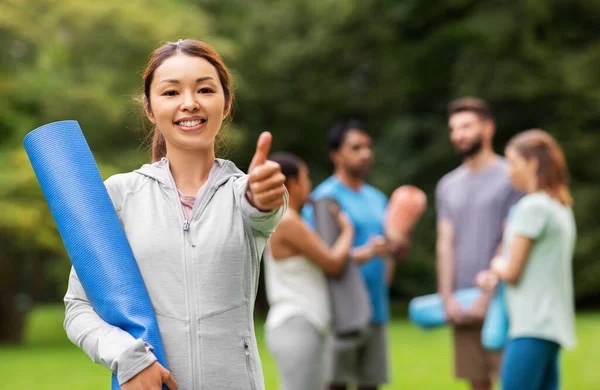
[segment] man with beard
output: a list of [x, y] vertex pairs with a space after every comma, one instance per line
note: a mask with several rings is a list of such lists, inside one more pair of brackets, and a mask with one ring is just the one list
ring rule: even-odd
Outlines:
[[474, 286], [476, 276], [480, 271], [488, 269], [492, 259], [499, 251], [505, 222], [510, 208], [522, 195], [512, 187], [509, 177], [507, 162], [494, 152], [492, 143], [495, 127], [491, 108], [485, 101], [475, 98], [462, 98], [449, 103], [449, 120], [450, 140], [462, 159], [462, 164], [441, 179], [436, 188], [437, 234], [437, 258], [438, 290], [443, 299], [446, 316], [453, 327], [455, 374], [457, 378], [468, 380], [474, 390], [492, 389], [492, 384], [498, 374], [501, 352], [492, 352], [485, 350], [481, 343], [481, 328], [493, 293], [484, 293], [468, 310], [463, 310], [453, 295], [453, 291]]
[[[359, 270], [367, 289], [371, 304], [372, 318], [367, 330], [356, 334], [332, 336], [332, 356], [329, 381], [331, 390], [344, 389], [348, 386], [358, 386], [359, 390], [375, 389], [388, 381], [387, 323], [390, 316], [389, 311], [388, 284], [391, 280], [394, 265], [390, 248], [384, 237], [383, 225], [384, 215], [388, 200], [383, 193], [365, 182], [373, 162], [373, 155], [371, 139], [361, 121], [356, 119], [348, 119], [336, 123], [330, 131], [329, 140], [330, 157], [334, 166], [334, 173], [316, 188], [311, 195], [312, 200], [330, 196], [335, 199], [354, 225], [355, 234], [350, 259], [360, 264]], [[308, 204], [303, 210], [303, 217], [312, 224], [312, 209]]]

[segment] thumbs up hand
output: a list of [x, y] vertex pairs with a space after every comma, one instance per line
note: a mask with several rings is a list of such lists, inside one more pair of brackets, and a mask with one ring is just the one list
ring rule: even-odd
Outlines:
[[263, 132], [258, 139], [256, 150], [248, 171], [249, 176], [248, 185], [246, 196], [249, 202], [256, 208], [262, 211], [270, 211], [280, 207], [284, 204], [285, 183], [286, 177], [281, 173], [281, 169], [278, 163], [267, 160], [272, 141], [272, 135], [268, 132]]

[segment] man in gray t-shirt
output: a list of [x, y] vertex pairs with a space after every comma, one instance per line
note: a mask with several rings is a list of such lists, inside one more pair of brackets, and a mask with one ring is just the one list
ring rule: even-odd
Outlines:
[[491, 260], [500, 249], [504, 225], [509, 209], [522, 195], [512, 187], [508, 174], [508, 164], [493, 151], [492, 141], [495, 128], [490, 107], [481, 99], [463, 98], [449, 104], [449, 117], [450, 139], [463, 160], [463, 164], [443, 177], [439, 182], [436, 189], [438, 291], [443, 298], [446, 315], [453, 326], [455, 366], [456, 377], [470, 381], [472, 389], [483, 390], [491, 389], [500, 363], [500, 354], [486, 351], [481, 344], [481, 328], [492, 294], [486, 293], [468, 310], [464, 311], [452, 295], [454, 290], [474, 286], [476, 276], [480, 271], [488, 269]]

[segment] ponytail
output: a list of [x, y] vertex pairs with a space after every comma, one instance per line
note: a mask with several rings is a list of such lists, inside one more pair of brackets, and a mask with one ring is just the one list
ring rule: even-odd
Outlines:
[[537, 182], [538, 190], [546, 191], [559, 201], [566, 206], [572, 206], [573, 200], [568, 187], [569, 175], [564, 154], [562, 150], [554, 138], [548, 133], [539, 129], [531, 129], [515, 135], [508, 143], [507, 148], [513, 147], [522, 156], [527, 160], [534, 158], [538, 161]]
[[160, 131], [155, 128], [152, 143], [152, 162], [156, 162], [160, 160], [164, 157], [166, 157], [166, 143], [164, 137]]
[[559, 201], [565, 206], [572, 206], [573, 202], [573, 200], [570, 192], [567, 186], [563, 185], [558, 188], [557, 189], [557, 196]]

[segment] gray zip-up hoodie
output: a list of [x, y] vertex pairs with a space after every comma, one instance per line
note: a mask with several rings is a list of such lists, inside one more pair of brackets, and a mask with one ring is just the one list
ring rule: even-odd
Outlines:
[[[217, 159], [206, 182], [199, 192], [189, 220], [185, 218], [176, 187], [166, 158], [133, 172], [112, 176], [104, 183], [123, 226], [144, 280], [157, 318], [169, 368], [181, 390], [213, 389], [258, 390], [264, 389], [263, 373], [254, 332], [253, 312], [260, 270], [260, 260], [267, 240], [287, 209], [287, 194], [284, 207], [265, 213], [253, 208], [245, 196], [248, 177], [229, 161]], [[81, 348], [96, 362], [104, 365], [117, 374], [120, 384], [126, 382], [156, 360], [149, 345], [126, 332], [103, 321], [93, 309], [76, 274], [72, 268], [65, 300], [66, 314], [64, 326], [70, 340]]]

